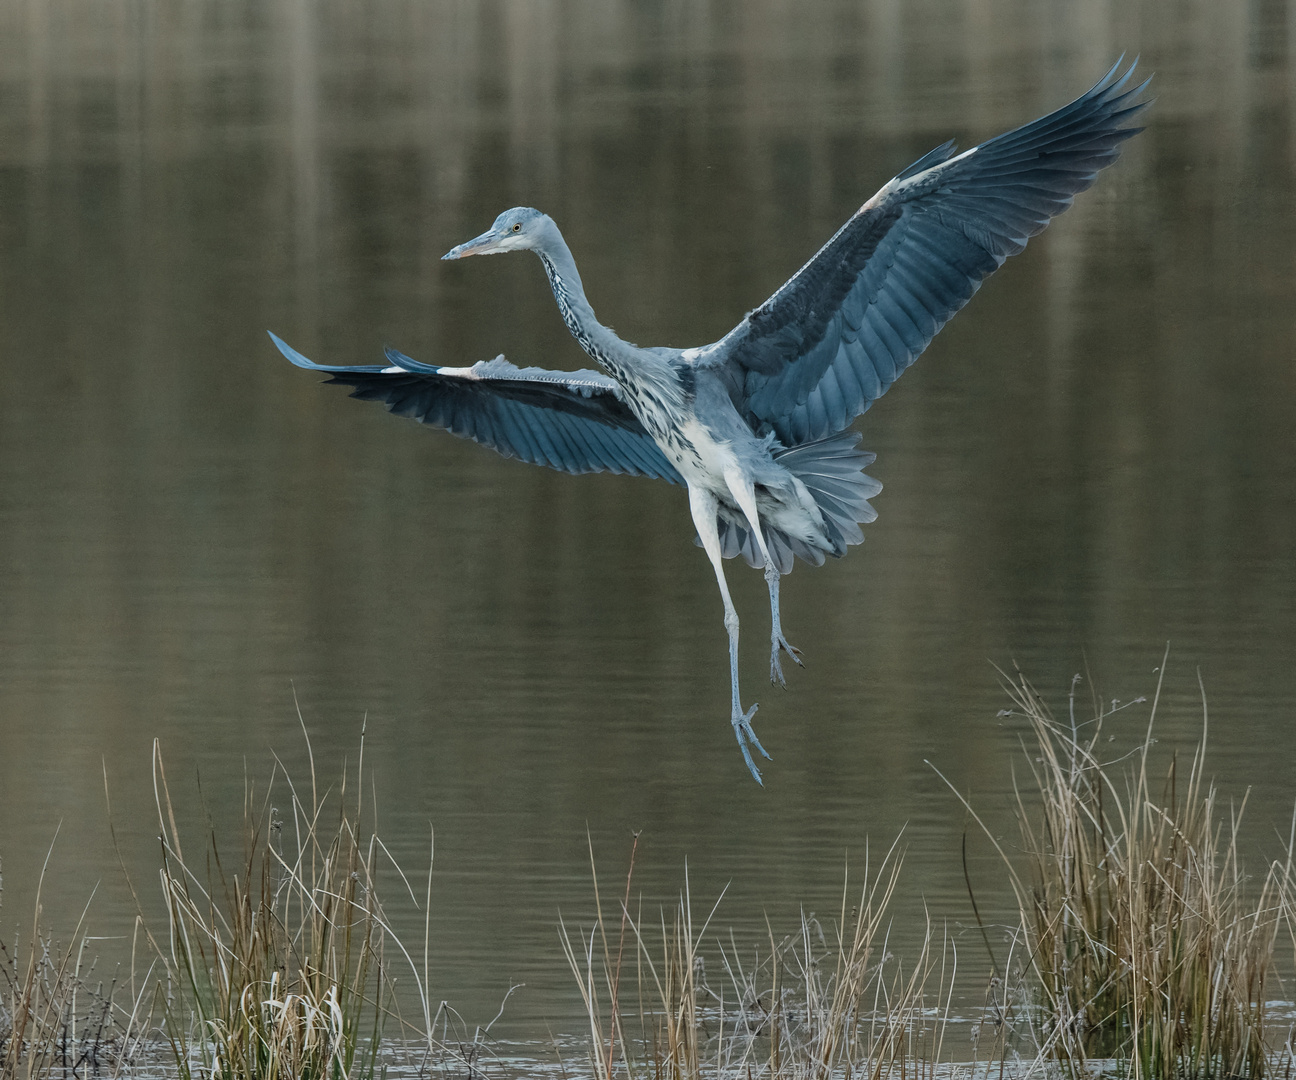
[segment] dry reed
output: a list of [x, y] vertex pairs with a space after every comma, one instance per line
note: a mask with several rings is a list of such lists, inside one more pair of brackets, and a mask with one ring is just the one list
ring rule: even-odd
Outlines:
[[1112, 709], [1095, 700], [1092, 715], [1081, 721], [1074, 682], [1066, 722], [1058, 722], [1025, 677], [1004, 678], [1015, 709], [1028, 722], [1029, 789], [1015, 784], [1024, 868], [987, 831], [1009, 871], [1019, 910], [1019, 933], [1038, 1006], [1023, 1013], [1041, 1058], [1057, 1060], [1077, 1075], [1105, 1061], [1138, 1080], [1199, 1080], [1265, 1076], [1276, 1063], [1266, 1019], [1267, 989], [1275, 980], [1275, 946], [1278, 932], [1293, 919], [1293, 844], [1256, 879], [1247, 877], [1240, 856], [1239, 831], [1246, 799], [1224, 811], [1205, 773], [1207, 710], [1202, 694], [1202, 735], [1186, 771], [1175, 754], [1158, 771], [1151, 758], [1162, 683], [1158, 684], [1142, 739], [1129, 754], [1110, 762], [1099, 755]]
[[[151, 933], [133, 885], [139, 926], [160, 963], [161, 1028], [182, 1080], [373, 1080], [394, 1068], [412, 1078], [442, 1075], [481, 1077], [491, 1055], [490, 1024], [470, 1029], [445, 1000], [434, 1009], [429, 997], [432, 847], [422, 905], [405, 873], [376, 832], [363, 826], [366, 795], [377, 818], [373, 791], [364, 787], [364, 730], [353, 782], [344, 767], [336, 790], [320, 788], [308, 732], [301, 721], [309, 762], [308, 784], [298, 785], [278, 757], [269, 783], [259, 796], [251, 781], [244, 784], [241, 858], [232, 866], [224, 859], [210, 815], [201, 862], [187, 859], [160, 749], [154, 743], [153, 780], [161, 848], [160, 880], [169, 925], [164, 936]], [[423, 908], [423, 955], [417, 959], [395, 933], [377, 892], [378, 868], [384, 858], [414, 906]], [[411, 1022], [401, 1013], [391, 962], [411, 978], [419, 1013]], [[276, 788], [285, 788], [286, 816], [275, 805]]]
[[363, 739], [354, 798], [349, 798], [346, 771], [330, 813], [330, 792], [319, 793], [312, 758], [309, 793], [300, 792], [280, 764], [289, 807], [287, 825], [271, 802], [276, 776], [260, 797], [251, 783], [244, 787], [242, 860], [228, 869], [212, 829], [203, 864], [186, 861], [160, 750], [154, 749], [154, 783], [162, 846], [160, 879], [169, 921], [167, 944], [159, 948], [169, 982], [164, 1025], [183, 1078], [198, 1073], [216, 1080], [363, 1080], [376, 1074], [386, 1012], [385, 923], [375, 887], [378, 840], [361, 834]]
[[[148, 990], [131, 997], [116, 981], [98, 979], [87, 926], [88, 900], [67, 945], [60, 945], [41, 927], [41, 900], [46, 872], [54, 849], [51, 843], [39, 877], [28, 939], [17, 933], [12, 940], [0, 933], [0, 1076], [6, 1080], [36, 1080], [56, 1076], [117, 1076], [140, 1057], [148, 1033]], [[0, 911], [3, 906], [3, 877], [0, 873]]]
[[[376, 834], [363, 835], [364, 731], [353, 787], [343, 768], [339, 790], [321, 792], [310, 754], [310, 788], [300, 792], [280, 760], [265, 791], [259, 795], [253, 783], [244, 783], [241, 859], [229, 867], [211, 824], [201, 863], [186, 859], [161, 753], [154, 743], [153, 778], [162, 851], [161, 881], [168, 922], [165, 942], [148, 935], [166, 974], [162, 1024], [183, 1080], [196, 1075], [219, 1080], [363, 1080], [377, 1076], [391, 994], [386, 951], [392, 938], [376, 889], [378, 856], [386, 852]], [[286, 787], [287, 821], [272, 802], [277, 780]]]
[[907, 971], [886, 951], [888, 912], [902, 861], [894, 844], [873, 872], [866, 861], [862, 891], [853, 907], [847, 882], [831, 942], [816, 917], [803, 912], [795, 935], [776, 941], [771, 930], [766, 951], [746, 964], [732, 935], [713, 950], [724, 976], [715, 986], [707, 980], [704, 942], [720, 900], [700, 923], [695, 920], [686, 868], [684, 890], [670, 915], [664, 909], [651, 929], [629, 906], [634, 854], [618, 914], [606, 918], [595, 872], [595, 923], [575, 935], [562, 924], [562, 944], [585, 1004], [590, 1029], [592, 1064], [598, 1080], [644, 1077], [653, 1080], [737, 1079], [818, 1080], [832, 1076], [859, 1077], [863, 1080], [929, 1076], [940, 1057], [954, 975], [953, 943], [935, 934], [929, 921], [920, 956]]

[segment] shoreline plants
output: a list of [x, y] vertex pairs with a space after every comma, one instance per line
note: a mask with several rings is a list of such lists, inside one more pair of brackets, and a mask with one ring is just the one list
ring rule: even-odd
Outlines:
[[[1074, 682], [1064, 719], [1058, 721], [1025, 677], [1004, 675], [1027, 766], [1013, 777], [1018, 842], [999, 841], [965, 795], [954, 792], [1001, 857], [1016, 903], [1008, 964], [999, 966], [971, 1040], [972, 1062], [949, 1030], [959, 968], [955, 938], [926, 910], [916, 957], [894, 957], [888, 945], [903, 854], [899, 837], [877, 858], [865, 847], [864, 868], [830, 920], [803, 911], [792, 933], [744, 945], [714, 928], [719, 900], [699, 918], [686, 874], [678, 901], [657, 911], [633, 895], [637, 835], [623, 886], [610, 897], [593, 874], [593, 924], [560, 923], [561, 945], [584, 1004], [589, 1038], [586, 1068], [557, 1067], [569, 1080], [976, 1080], [1108, 1076], [1140, 1080], [1290, 1080], [1293, 1064], [1291, 1019], [1270, 998], [1292, 1000], [1277, 959], [1280, 940], [1296, 945], [1296, 817], [1277, 857], [1249, 877], [1240, 858], [1244, 798], [1225, 807], [1205, 771], [1208, 714], [1202, 694], [1202, 735], [1190, 758], [1155, 751], [1160, 681], [1141, 737], [1122, 752], [1106, 731], [1117, 704], [1083, 713]], [[136, 939], [153, 958], [147, 972], [114, 979], [96, 977], [85, 911], [65, 947], [41, 925], [40, 882], [28, 931], [0, 935], [0, 1080], [144, 1075], [200, 1080], [371, 1080], [441, 1076], [465, 1080], [532, 1074], [537, 1065], [494, 1057], [489, 1024], [471, 1033], [448, 1005], [429, 1002], [431, 872], [420, 897], [376, 833], [376, 794], [364, 778], [364, 731], [357, 763], [334, 787], [320, 788], [309, 743], [309, 783], [297, 784], [278, 757], [267, 786], [244, 783], [241, 851], [228, 857], [204, 801], [205, 835], [197, 846], [182, 835], [160, 750], [154, 745], [153, 768], [166, 929], [149, 927], [137, 894]], [[419, 958], [397, 937], [379, 895], [381, 877], [423, 912], [425, 941]], [[411, 1021], [401, 1014], [395, 975], [412, 976], [418, 1015]]]
[[[240, 855], [231, 862], [223, 853], [206, 804], [207, 836], [200, 860], [186, 855], [160, 749], [153, 745], [153, 779], [161, 849], [159, 877], [168, 919], [165, 938], [145, 931], [162, 971], [157, 994], [162, 1033], [180, 1080], [376, 1080], [394, 1069], [411, 1078], [458, 1072], [482, 1057], [484, 1031], [460, 1038], [459, 1019], [445, 1002], [433, 1010], [428, 995], [432, 849], [423, 903], [369, 820], [377, 820], [376, 793], [364, 783], [364, 730], [353, 781], [344, 762], [337, 787], [321, 788], [309, 737], [302, 723], [309, 763], [308, 784], [298, 785], [277, 755], [270, 781], [261, 792], [245, 778]], [[424, 915], [424, 947], [420, 963], [394, 931], [378, 891], [382, 865]], [[411, 975], [420, 1015], [412, 1021], [403, 1017], [396, 989], [396, 970]]]
[[1041, 1058], [1057, 1060], [1072, 1076], [1113, 1065], [1134, 1080], [1218, 1080], [1291, 1074], [1292, 1036], [1288, 1023], [1271, 1015], [1270, 988], [1281, 983], [1275, 955], [1280, 935], [1296, 941], [1296, 817], [1281, 852], [1256, 878], [1245, 873], [1240, 851], [1240, 828], [1247, 798], [1224, 807], [1205, 770], [1209, 710], [1202, 690], [1202, 735], [1188, 762], [1176, 753], [1158, 768], [1152, 754], [1165, 667], [1164, 661], [1143, 738], [1115, 761], [1100, 755], [1109, 738], [1103, 724], [1121, 707], [1094, 699], [1090, 716], [1078, 718], [1077, 680], [1073, 681], [1066, 718], [1060, 722], [1021, 673], [1004, 679], [1015, 713], [1028, 722], [1021, 742], [1028, 773], [1014, 778], [1015, 810], [1022, 845], [1014, 856], [993, 834], [962, 794], [958, 796], [1001, 856], [1018, 903], [1014, 950], [1025, 960], [1024, 998], [1034, 1004], [1017, 1012]]
[[273, 803], [276, 774], [260, 795], [250, 781], [244, 788], [242, 856], [230, 867], [223, 857], [213, 829], [203, 863], [186, 862], [160, 750], [154, 746], [154, 784], [161, 834], [160, 881], [169, 923], [166, 945], [156, 944], [167, 977], [162, 1023], [183, 1080], [198, 1076], [220, 1080], [369, 1078], [376, 1077], [390, 997], [385, 917], [376, 892], [378, 837], [362, 833], [359, 819], [363, 808], [363, 740], [353, 799], [345, 771], [337, 792], [319, 792], [312, 760], [309, 791], [299, 791], [284, 771], [288, 807], [287, 822]]
[[565, 954], [580, 989], [590, 1028], [591, 1063], [595, 1080], [614, 1080], [619, 1076], [649, 1080], [748, 1080], [760, 1077], [794, 1080], [847, 1077], [871, 1080], [931, 1078], [941, 1058], [956, 970], [954, 943], [935, 933], [929, 918], [917, 960], [908, 966], [888, 952], [889, 909], [903, 860], [897, 839], [874, 868], [866, 851], [862, 887], [854, 901], [846, 879], [837, 918], [829, 928], [803, 910], [796, 932], [778, 941], [770, 928], [767, 952], [752, 955], [732, 938], [719, 944], [720, 979], [708, 981], [702, 945], [720, 900], [700, 923], [695, 918], [687, 876], [675, 910], [648, 917], [629, 910], [634, 851], [618, 913], [606, 915], [594, 872], [596, 914], [593, 926], [573, 933], [564, 923], [560, 931]]
[[[56, 844], [52, 842], [42, 865], [26, 939], [20, 929], [11, 938], [0, 931], [0, 1079], [31, 1080], [52, 1075], [73, 1076], [94, 1075], [116, 1077], [139, 1060], [148, 1040], [147, 990], [130, 997], [114, 978], [107, 983], [97, 973], [87, 922], [92, 897], [86, 902], [67, 945], [59, 943], [41, 924], [42, 900], [46, 873]], [[0, 916], [3, 912], [3, 867], [0, 863]]]

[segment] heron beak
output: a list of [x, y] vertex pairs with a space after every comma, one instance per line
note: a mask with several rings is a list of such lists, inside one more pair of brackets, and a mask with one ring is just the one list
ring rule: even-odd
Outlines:
[[496, 246], [499, 238], [495, 230], [491, 230], [473, 239], [458, 245], [442, 256], [442, 260], [448, 260], [457, 259], [474, 255], [483, 255], [495, 253], [500, 249]]

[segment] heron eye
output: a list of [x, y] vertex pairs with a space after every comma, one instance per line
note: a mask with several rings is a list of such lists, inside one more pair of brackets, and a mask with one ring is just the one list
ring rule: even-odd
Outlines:
[[520, 232], [521, 227], [521, 223], [514, 223], [511, 230], [515, 233]]

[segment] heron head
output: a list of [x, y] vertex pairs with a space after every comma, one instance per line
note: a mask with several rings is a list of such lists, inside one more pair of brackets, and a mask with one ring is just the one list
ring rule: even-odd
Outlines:
[[534, 208], [518, 207], [506, 211], [498, 216], [490, 229], [477, 237], [453, 248], [443, 256], [443, 260], [456, 259], [473, 255], [484, 255], [532, 248], [536, 246], [548, 217]]

